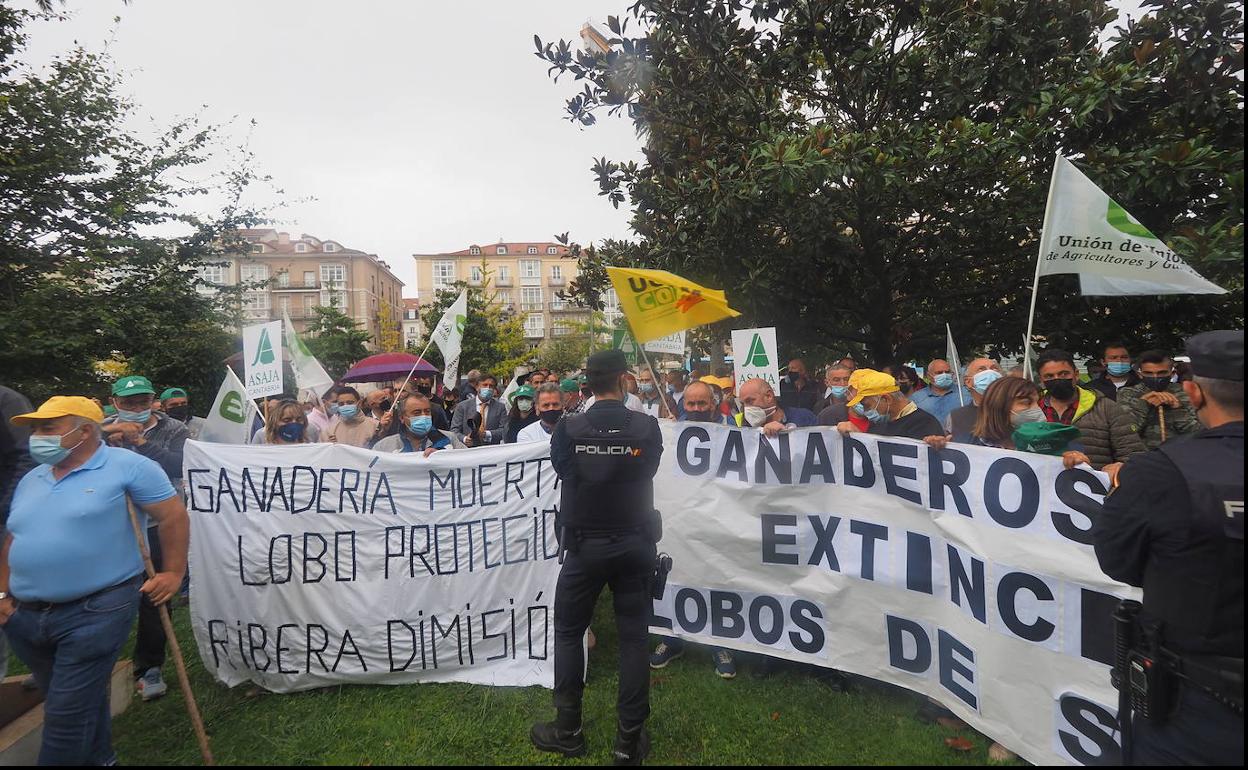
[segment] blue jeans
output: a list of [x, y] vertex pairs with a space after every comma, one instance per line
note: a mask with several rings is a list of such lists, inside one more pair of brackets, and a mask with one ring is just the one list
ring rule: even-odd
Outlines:
[[45, 693], [42, 744], [38, 761], [39, 765], [108, 765], [117, 762], [111, 744], [111, 719], [109, 705], [109, 683], [115, 662], [136, 618], [142, 582], [139, 576], [79, 600], [50, 606], [21, 604], [4, 627], [9, 641], [18, 657], [30, 668], [41, 690]]

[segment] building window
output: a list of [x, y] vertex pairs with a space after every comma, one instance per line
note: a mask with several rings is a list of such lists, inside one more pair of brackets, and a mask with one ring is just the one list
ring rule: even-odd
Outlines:
[[522, 278], [540, 278], [540, 270], [541, 264], [540, 260], [520, 260], [520, 274]]
[[240, 267], [241, 280], [246, 284], [253, 284], [259, 282], [263, 282], [269, 280], [269, 270], [268, 265], [260, 264], [245, 264]]
[[338, 251], [338, 245], [332, 242], [327, 242], [323, 244], [323, 251], [328, 253], [332, 253]]
[[548, 246], [545, 252], [549, 255], [557, 255], [558, 251], [557, 247], [553, 246]]
[[252, 244], [250, 248], [251, 253], [263, 253], [264, 249], [263, 244]]
[[497, 279], [501, 282], [510, 282], [511, 278], [510, 267], [509, 265], [502, 265], [497, 268]]
[[288, 271], [283, 270], [279, 272], [277, 277], [278, 281], [278, 286], [282, 288], [288, 288], [290, 285], [290, 276]]
[[295, 246], [295, 251], [298, 253], [306, 253], [308, 249], [307, 244], [303, 243], [296, 243]]
[[322, 283], [343, 283], [345, 288], [346, 274], [345, 265], [332, 263], [328, 263], [320, 265], [321, 279]]
[[540, 337], [544, 336], [544, 318], [542, 314], [535, 313], [526, 316], [525, 321], [525, 335], [528, 337]]
[[226, 284], [225, 274], [226, 266], [222, 265], [207, 265], [199, 267], [199, 278], [208, 283], [220, 286]]
[[347, 303], [346, 265], [337, 263], [325, 263], [320, 265], [321, 290], [320, 295], [320, 305], [346, 309]]
[[507, 253], [507, 249], [505, 245], [500, 245], [496, 247], [496, 255], [504, 255]]
[[456, 278], [455, 262], [452, 260], [441, 260], [433, 262], [432, 266], [433, 286], [435, 290], [449, 288]]
[[560, 265], [552, 265], [550, 275], [553, 280], [558, 281], [563, 281], [562, 266]]
[[483, 279], [483, 272], [481, 266], [477, 265], [471, 267], [470, 276], [471, 274], [471, 282], [479, 284]]
[[306, 287], [315, 287], [317, 284], [315, 271], [304, 271], [303, 276], [303, 285]]
[[571, 326], [564, 322], [555, 322], [552, 326], [552, 336], [568, 336], [572, 334], [573, 330]]
[[510, 291], [504, 290], [495, 293], [494, 298], [495, 302], [501, 305], [507, 306], [511, 304], [512, 300]]
[[529, 246], [525, 252], [530, 255], [534, 255], [538, 253], [538, 248], [535, 246]]
[[471, 255], [480, 255], [481, 251], [480, 247], [476, 246], [472, 246], [469, 250]]
[[303, 309], [305, 317], [309, 317], [315, 316], [314, 309], [318, 304], [318, 299], [316, 295], [305, 295], [303, 299]]
[[522, 305], [521, 310], [532, 311], [541, 310], [543, 301], [541, 288], [535, 287], [525, 287], [520, 290], [520, 300]]

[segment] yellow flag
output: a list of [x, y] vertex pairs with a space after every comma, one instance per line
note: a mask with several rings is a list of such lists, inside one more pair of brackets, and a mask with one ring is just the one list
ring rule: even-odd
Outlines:
[[642, 343], [740, 314], [728, 306], [724, 291], [711, 290], [666, 271], [659, 270], [607, 267], [606, 269], [619, 298], [620, 306], [629, 323], [636, 341]]

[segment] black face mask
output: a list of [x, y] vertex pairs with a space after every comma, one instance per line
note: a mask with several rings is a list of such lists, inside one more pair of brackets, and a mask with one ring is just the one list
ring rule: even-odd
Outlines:
[[1148, 389], [1154, 392], [1161, 392], [1166, 391], [1170, 383], [1170, 376], [1156, 377], [1146, 377], [1142, 378], [1143, 382]]
[[687, 421], [696, 422], [716, 422], [716, 412], [712, 410], [700, 411], [686, 410], [685, 415]]
[[431, 394], [432, 390], [432, 386], [424, 384], [418, 384], [416, 387], [417, 392], [422, 394], [427, 395]]
[[790, 384], [796, 384], [800, 378], [800, 374], [795, 372], [788, 372], [787, 377]]
[[582, 388], [580, 392], [583, 397], [587, 399], [593, 396], [592, 390], [588, 388]]
[[1076, 389], [1074, 381], [1069, 379], [1054, 379], [1046, 382], [1045, 385], [1050, 395], [1060, 401], [1067, 401], [1075, 397]]
[[564, 411], [560, 409], [556, 409], [554, 410], [549, 410], [541, 413], [540, 416], [541, 421], [550, 425], [557, 423]]
[[167, 416], [173, 419], [184, 422], [188, 420], [190, 415], [189, 410], [189, 406], [179, 406], [167, 409], [166, 412]]
[[907, 395], [909, 394], [912, 388], [911, 384], [907, 382], [899, 382], [898, 385], [900, 392]]
[[393, 402], [389, 399], [385, 399], [379, 404], [380, 411], [385, 412], [390, 410], [393, 406]]

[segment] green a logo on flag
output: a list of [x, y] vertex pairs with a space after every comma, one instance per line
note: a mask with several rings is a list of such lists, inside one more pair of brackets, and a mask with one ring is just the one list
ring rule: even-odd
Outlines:
[[749, 350], [746, 356], [745, 365], [751, 367], [768, 367], [770, 364], [767, 356], [766, 349], [760, 335], [756, 333], [753, 337]]
[[1106, 214], [1106, 222], [1115, 229], [1128, 235], [1155, 240], [1160, 240], [1145, 227], [1132, 219], [1126, 210], [1110, 198]]
[[275, 357], [272, 345], [267, 332], [267, 328], [263, 328], [261, 333], [257, 348], [257, 352], [252, 364], [254, 366], [258, 364], [263, 365], [268, 365], [274, 363]]
[[245, 422], [245, 410], [242, 396], [236, 391], [229, 391], [223, 399], [218, 412], [221, 417], [235, 423], [241, 424]]
[[457, 332], [461, 335], [463, 335], [465, 331], [466, 323], [466, 316], [462, 315], [455, 315], [455, 324]]

